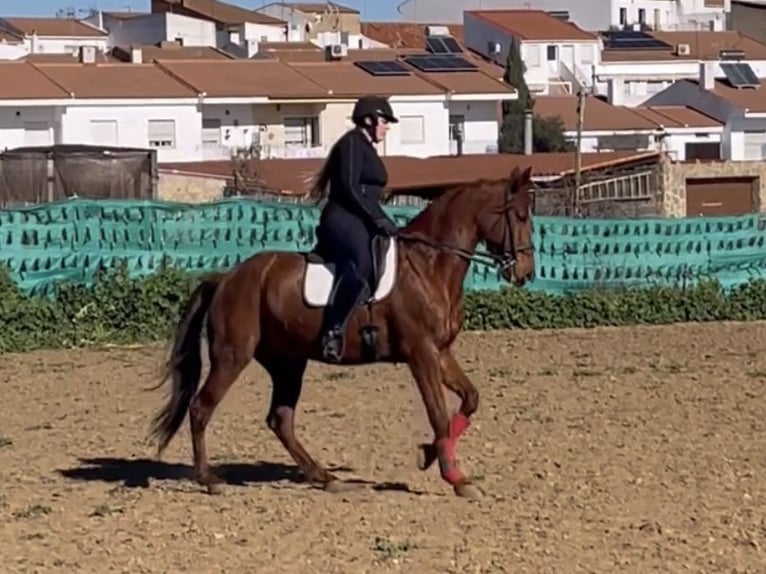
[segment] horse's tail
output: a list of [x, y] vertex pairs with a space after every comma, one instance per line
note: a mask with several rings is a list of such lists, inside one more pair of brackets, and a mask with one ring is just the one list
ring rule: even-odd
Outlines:
[[199, 386], [202, 367], [200, 341], [205, 317], [223, 274], [213, 274], [203, 279], [189, 298], [176, 329], [172, 350], [166, 363], [160, 383], [153, 388], [160, 388], [168, 379], [172, 379], [171, 394], [166, 403], [153, 417], [150, 432], [151, 437], [158, 442], [157, 456], [161, 455], [181, 426]]

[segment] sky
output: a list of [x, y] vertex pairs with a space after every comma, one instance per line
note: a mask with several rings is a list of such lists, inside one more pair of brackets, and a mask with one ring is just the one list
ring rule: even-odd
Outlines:
[[[0, 0], [0, 16], [33, 16], [54, 17], [59, 10], [76, 10], [79, 17], [84, 16], [92, 6], [102, 10], [124, 11], [130, 9], [134, 11], [149, 11], [150, 0]], [[362, 20], [373, 21], [400, 20], [396, 7], [402, 0], [339, 0], [338, 3], [361, 10]], [[228, 0], [228, 3], [239, 5], [249, 9], [257, 8], [270, 2], [267, 0]]]

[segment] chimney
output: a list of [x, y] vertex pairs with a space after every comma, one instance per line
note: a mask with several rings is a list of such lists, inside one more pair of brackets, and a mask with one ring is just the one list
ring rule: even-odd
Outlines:
[[532, 110], [526, 110], [524, 116], [524, 155], [532, 155], [533, 151], [533, 115]]
[[138, 64], [143, 63], [142, 50], [140, 47], [131, 47], [130, 58], [131, 63]]
[[702, 90], [712, 90], [715, 86], [715, 72], [716, 62], [701, 62], [700, 67], [699, 88]]

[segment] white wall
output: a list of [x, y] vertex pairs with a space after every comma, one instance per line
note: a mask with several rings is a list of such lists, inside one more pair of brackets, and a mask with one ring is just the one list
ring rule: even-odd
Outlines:
[[681, 30], [704, 29], [724, 30], [726, 27], [725, 14], [730, 11], [730, 1], [726, 0], [724, 9], [704, 7], [704, 0], [618, 0], [616, 3], [614, 21], [615, 25], [620, 24], [619, 9], [624, 8], [627, 16], [626, 23], [630, 24], [639, 23], [639, 9], [644, 11], [644, 23], [657, 30]]
[[136, 102], [136, 105], [84, 105], [68, 106], [61, 118], [61, 143], [69, 143], [113, 145], [95, 141], [93, 135], [92, 121], [116, 121], [117, 135], [117, 146], [148, 148], [148, 120], [175, 120], [175, 146], [171, 148], [158, 148], [157, 159], [161, 162], [188, 161], [202, 161], [201, 130], [201, 114], [196, 104], [147, 104], [145, 100]]
[[386, 139], [385, 155], [402, 155], [418, 157], [427, 157], [437, 155], [448, 155], [450, 151], [448, 136], [449, 130], [449, 113], [442, 100], [422, 101], [410, 101], [391, 98], [391, 103], [394, 113], [400, 120], [398, 124], [393, 124]]
[[[723, 138], [723, 127], [719, 128], [677, 128], [666, 130], [666, 135], [662, 144], [655, 137], [656, 131], [619, 131], [615, 132], [599, 131], [584, 131], [581, 140], [581, 149], [582, 153], [599, 152], [598, 141], [599, 137], [626, 134], [624, 135], [640, 134], [644, 135], [649, 134], [649, 149], [656, 150], [662, 146], [670, 155], [674, 159], [681, 161], [686, 161], [686, 143], [700, 143], [721, 142]], [[565, 136], [571, 141], [576, 143], [576, 132], [565, 132]]]
[[[56, 108], [52, 106], [46, 107], [25, 107], [21, 108], [11, 107], [0, 107], [0, 149], [9, 149], [31, 145], [49, 145], [57, 142], [59, 133]], [[25, 123], [29, 128], [31, 123], [38, 124], [35, 127], [42, 127], [40, 124], [47, 124], [47, 143], [41, 140], [34, 141], [30, 140], [25, 132]], [[43, 135], [37, 131], [34, 136], [41, 139]]]
[[29, 53], [42, 54], [55, 54], [72, 53], [81, 46], [93, 46], [102, 51], [108, 50], [109, 42], [109, 37], [64, 37], [60, 38], [50, 37], [36, 37], [32, 36], [24, 40], [24, 46]]
[[14, 45], [16, 44], [0, 44], [0, 60], [15, 60], [23, 57], [28, 53], [28, 49], [22, 44]]
[[[497, 148], [499, 132], [497, 102], [487, 101], [478, 101], [474, 102], [448, 102], [448, 116], [464, 116], [463, 135], [463, 154], [481, 154], [488, 153], [488, 148]], [[450, 144], [450, 152], [454, 154], [457, 150], [457, 143], [453, 141]], [[445, 137], [449, 138], [449, 130]]]
[[216, 36], [215, 23], [208, 21], [172, 13], [158, 13], [126, 19], [104, 17], [104, 25], [109, 31], [111, 45], [147, 44], [154, 44], [164, 41], [174, 41], [180, 38], [185, 46], [216, 46]]

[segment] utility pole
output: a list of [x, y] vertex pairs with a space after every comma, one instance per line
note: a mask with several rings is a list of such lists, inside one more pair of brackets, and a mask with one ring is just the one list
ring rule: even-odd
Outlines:
[[582, 136], [585, 105], [585, 92], [581, 87], [578, 92], [577, 115], [576, 141], [575, 160], [575, 181], [574, 188], [571, 200], [571, 216], [576, 217], [579, 212], [579, 194], [581, 183], [582, 162], [581, 153]]

